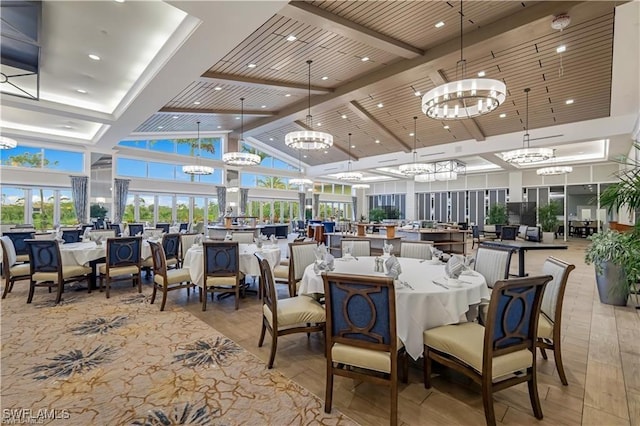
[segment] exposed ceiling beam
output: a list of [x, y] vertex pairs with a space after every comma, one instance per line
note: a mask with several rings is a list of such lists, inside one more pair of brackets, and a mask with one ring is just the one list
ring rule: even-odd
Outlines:
[[351, 111], [355, 113], [358, 117], [365, 121], [367, 121], [374, 125], [381, 133], [394, 141], [398, 144], [405, 148], [405, 152], [411, 152], [412, 149], [411, 146], [406, 143], [398, 137], [388, 129], [379, 121], [372, 115], [361, 105], [356, 101], [350, 101], [347, 105]]
[[[443, 68], [459, 51], [459, 38], [455, 37], [426, 51], [424, 55], [411, 59], [401, 60], [359, 77], [337, 88], [331, 93], [311, 97], [311, 105], [322, 112], [338, 108], [354, 99], [367, 96], [374, 91], [389, 89], [392, 81], [394, 88], [403, 83], [409, 85], [415, 78], [415, 68], [426, 69], [424, 68], [438, 69]], [[548, 24], [542, 25], [551, 15], [569, 11], [584, 2], [556, 1], [558, 2], [541, 2], [528, 7], [506, 19], [501, 19], [465, 34], [465, 44], [468, 49], [491, 40], [497, 48], [509, 45], [515, 37], [535, 37], [547, 31]], [[270, 131], [288, 125], [294, 120], [305, 115], [308, 106], [305, 98], [280, 110], [278, 114], [272, 117], [257, 120], [245, 127], [245, 133], [255, 134]]]
[[[271, 89], [278, 89], [278, 88], [294, 92], [307, 93], [309, 88], [308, 85], [262, 79], [226, 74], [207, 71], [198, 80], [202, 82], [215, 83], [227, 82], [242, 87], [255, 87]], [[331, 93], [334, 89], [315, 86], [311, 86], [311, 94], [322, 94]]]
[[407, 59], [415, 58], [424, 54], [423, 50], [355, 23], [318, 7], [301, 1], [292, 1], [279, 12], [279, 14], [294, 19], [357, 41], [362, 43]]
[[263, 116], [268, 117], [277, 115], [277, 111], [253, 110], [243, 110], [245, 111], [237, 110], [209, 109], [195, 108], [184, 108], [164, 107], [158, 112], [163, 113], [170, 113], [193, 114], [202, 114], [225, 115], [238, 115], [238, 116], [242, 114], [250, 116]]
[[[334, 143], [333, 148], [335, 148], [341, 151], [346, 154], [350, 154], [351, 158], [359, 161], [359, 157], [356, 156], [351, 153], [346, 149]], [[303, 122], [299, 120], [295, 120], [297, 121], [294, 121], [294, 124], [301, 128], [303, 130], [307, 130], [311, 131], [315, 130], [313, 129], [308, 126]]]
[[[464, 119], [459, 121], [465, 128], [470, 135], [477, 141], [484, 141], [486, 138], [475, 119], [471, 118], [472, 119]], [[437, 70], [429, 73], [429, 77], [436, 86], [438, 86], [449, 82], [445, 77], [441, 70]]]
[[480, 157], [488, 161], [501, 167], [506, 170], [510, 171], [521, 170], [516, 167], [510, 163], [507, 162], [503, 160], [499, 157], [492, 153], [482, 153], [484, 154], [479, 154]]

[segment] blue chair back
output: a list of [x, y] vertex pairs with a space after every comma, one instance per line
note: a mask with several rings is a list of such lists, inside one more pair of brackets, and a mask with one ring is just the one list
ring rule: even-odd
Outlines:
[[205, 276], [223, 277], [226, 276], [236, 276], [239, 272], [239, 246], [237, 242], [203, 242], [204, 258], [204, 268]]
[[104, 229], [105, 227], [105, 223], [103, 218], [97, 218], [94, 222], [94, 229]]
[[392, 279], [387, 277], [376, 277], [340, 274], [334, 273], [327, 273], [323, 275], [327, 316], [327, 333], [332, 342], [382, 351], [397, 351], [395, 303], [395, 292]]
[[107, 239], [107, 253], [106, 262], [108, 267], [138, 266], [141, 261], [141, 251], [142, 237], [122, 237], [120, 238], [111, 238]]
[[29, 249], [27, 245], [26, 240], [34, 238], [34, 232], [7, 232], [2, 235], [9, 237], [13, 243], [14, 247], [15, 247], [16, 255], [29, 255]]
[[65, 243], [72, 243], [81, 242], [80, 238], [82, 234], [82, 230], [63, 230], [62, 235], [62, 239], [63, 239]]
[[61, 270], [61, 259], [58, 242], [54, 240], [38, 240], [30, 239], [26, 241], [29, 253], [31, 275], [37, 272], [47, 272], [45, 273], [57, 272]]
[[139, 234], [142, 235], [144, 231], [144, 225], [142, 224], [138, 224], [134, 223], [128, 225], [129, 235], [131, 236], [135, 236]]
[[84, 234], [84, 232], [87, 228], [92, 229], [93, 229], [93, 224], [82, 224], [81, 226], [81, 230]]
[[501, 231], [501, 239], [504, 240], [515, 240], [518, 232], [518, 228], [514, 226], [502, 226]]
[[477, 225], [473, 225], [472, 228], [472, 238], [480, 238], [480, 235], [479, 228]]
[[182, 231], [188, 232], [188, 228], [189, 224], [187, 223], [180, 223], [179, 228], [179, 232], [183, 232]]
[[162, 240], [162, 244], [166, 258], [169, 259], [178, 258], [180, 250], [180, 234], [176, 233], [174, 234], [165, 234]]
[[335, 228], [335, 222], [322, 222], [324, 229], [325, 234], [328, 233], [333, 233]]
[[170, 232], [170, 224], [168, 223], [157, 223], [156, 225], [156, 229], [161, 229], [163, 232], [168, 233]]

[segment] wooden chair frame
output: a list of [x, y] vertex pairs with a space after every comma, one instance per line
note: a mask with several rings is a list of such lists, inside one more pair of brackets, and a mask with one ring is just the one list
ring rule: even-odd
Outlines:
[[[150, 303], [153, 304], [155, 300], [157, 290], [160, 286], [162, 293], [162, 299], [160, 311], [164, 311], [168, 292], [185, 288], [187, 289], [187, 293], [189, 296], [190, 289], [195, 285], [189, 281], [188, 281], [177, 284], [173, 284], [169, 286], [168, 282], [166, 258], [162, 244], [155, 242], [149, 241], [154, 265], [153, 270], [154, 274], [153, 291]], [[162, 277], [164, 285], [161, 285], [155, 282], [155, 277]]]
[[[478, 250], [492, 250], [498, 252], [503, 252], [508, 254], [507, 262], [505, 266], [504, 273], [499, 276], [504, 279], [509, 278], [509, 274], [511, 261], [513, 254], [517, 249], [506, 247], [497, 247], [485, 245], [481, 244]], [[478, 251], [476, 253], [474, 264], [474, 268], [477, 268], [478, 264]], [[490, 288], [489, 283], [487, 284]]]
[[289, 243], [289, 293], [291, 298], [297, 295], [297, 283], [301, 280], [303, 272], [302, 270], [300, 274], [300, 278], [296, 279], [295, 260], [295, 251], [294, 247], [305, 246], [305, 245], [317, 247], [317, 243], [315, 241], [311, 241], [307, 242], [297, 242]]
[[12, 275], [10, 270], [14, 265], [9, 265], [9, 262], [7, 250], [5, 243], [0, 238], [0, 246], [2, 249], [3, 260], [2, 267], [2, 274], [5, 279], [5, 287], [2, 295], [2, 299], [6, 298], [7, 294], [12, 290], [15, 281], [28, 279], [30, 276], [29, 274], [23, 275]]
[[[236, 242], [203, 242], [204, 272], [202, 290], [204, 290], [204, 295], [200, 292], [202, 304], [202, 311], [206, 311], [206, 296], [208, 292], [215, 293], [215, 292], [226, 293], [231, 293], [235, 295], [235, 309], [239, 309], [240, 289], [240, 284], [244, 279], [240, 280], [239, 261], [239, 244]], [[207, 268], [209, 252], [207, 247], [214, 247], [221, 250], [231, 250], [235, 252], [235, 262], [224, 267], [219, 270], [210, 272]], [[209, 277], [217, 278], [226, 277], [234, 277], [236, 281], [235, 285], [230, 288], [220, 287], [214, 285], [210, 287], [206, 284]]]
[[[366, 256], [371, 256], [371, 241], [369, 240], [354, 238], [342, 238], [340, 242], [341, 257], [342, 256], [344, 256], [344, 247], [345, 243], [350, 244], [356, 243], [359, 245], [368, 245], [369, 251], [368, 249], [368, 254], [363, 255]], [[362, 254], [353, 254], [354, 257], [363, 256]]]
[[[137, 282], [138, 289], [138, 293], [142, 293], [141, 265], [142, 261], [141, 256], [142, 237], [120, 237], [116, 238], [107, 238], [106, 248], [107, 256], [106, 254], [105, 274], [100, 274], [99, 285], [102, 292], [104, 281], [106, 278], [106, 299], [110, 298], [110, 287], [112, 282], [132, 280], [133, 287]], [[112, 262], [110, 258], [111, 248], [114, 244], [120, 245], [131, 244], [137, 244], [138, 248], [137, 254], [134, 254], [133, 258], [127, 261], [123, 261], [116, 263]], [[127, 267], [132, 266], [137, 267], [137, 273], [132, 274], [131, 278], [120, 275], [115, 275], [113, 279], [111, 276], [111, 268], [118, 268]]]

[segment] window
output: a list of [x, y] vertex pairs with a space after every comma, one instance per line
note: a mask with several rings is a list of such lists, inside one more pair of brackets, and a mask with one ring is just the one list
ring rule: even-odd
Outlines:
[[189, 214], [190, 208], [189, 210], [190, 201], [189, 197], [178, 196], [176, 199], [176, 220], [181, 223], [189, 223]]
[[[134, 141], [130, 140], [120, 141], [118, 145], [131, 148], [148, 150], [186, 156], [194, 156], [198, 155], [198, 138], [184, 138], [182, 139], [169, 139], [147, 140]], [[221, 153], [222, 147], [222, 139], [219, 137], [208, 137], [200, 139], [201, 151], [202, 158], [207, 158], [220, 160], [222, 157]]]
[[172, 223], [173, 221], [172, 213], [173, 207], [173, 196], [158, 196], [158, 202], [157, 209], [158, 213], [157, 218], [157, 223]]
[[208, 221], [209, 223], [213, 222], [217, 222], [220, 215], [219, 206], [217, 198], [209, 198], [208, 201]]
[[242, 152], [248, 152], [259, 155], [262, 159], [260, 166], [265, 167], [283, 170], [292, 170], [297, 171], [298, 167], [287, 163], [284, 161], [269, 155], [248, 144], [246, 143], [242, 143], [240, 148]]
[[154, 222], [155, 199], [154, 195], [148, 194], [138, 195], [139, 213], [139, 220], [143, 222]]
[[20, 188], [2, 186], [1, 213], [1, 221], [3, 225], [12, 224], [12, 225], [25, 223], [25, 197], [24, 190]]
[[147, 173], [146, 162], [140, 160], [136, 160], [125, 158], [118, 158], [117, 160], [116, 171], [117, 175], [121, 176], [140, 177], [146, 177]]
[[33, 210], [32, 217], [32, 222], [36, 229], [41, 230], [53, 228], [54, 210], [55, 199], [53, 190], [39, 188], [33, 190], [32, 195]]
[[60, 190], [59, 193], [59, 205], [60, 217], [59, 221], [60, 225], [74, 225], [78, 223], [78, 220], [76, 214], [75, 209], [72, 198], [72, 194], [71, 190]]
[[135, 195], [129, 194], [128, 194], [126, 202], [125, 209], [123, 217], [123, 221], [128, 223], [132, 223], [136, 222], [135, 215]]
[[73, 172], [84, 172], [84, 154], [80, 152], [57, 150], [23, 146], [19, 146], [10, 150], [0, 150], [0, 158], [1, 164], [6, 166], [36, 168], [40, 168]]
[[149, 162], [142, 160], [121, 157], [117, 159], [116, 166], [116, 174], [119, 176], [145, 178], [165, 180], [191, 182], [203, 182], [217, 184], [222, 184], [222, 170], [216, 169], [213, 174], [209, 175], [198, 176], [188, 175], [182, 172], [182, 166], [171, 163], [157, 162]]
[[204, 197], [194, 197], [193, 200], [194, 200], [193, 219], [193, 223], [199, 223], [204, 222], [205, 201]]

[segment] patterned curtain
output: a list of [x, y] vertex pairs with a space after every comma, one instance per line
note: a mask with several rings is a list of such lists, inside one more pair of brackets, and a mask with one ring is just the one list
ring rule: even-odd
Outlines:
[[248, 215], [247, 211], [248, 199], [248, 195], [249, 189], [247, 188], [240, 188], [240, 201], [239, 199], [240, 206], [240, 210], [241, 214], [246, 215]]
[[89, 217], [88, 218], [89, 211], [88, 207], [89, 203], [88, 180], [88, 176], [70, 176], [72, 193], [75, 212], [79, 223], [88, 223]]
[[113, 218], [113, 224], [121, 224], [125, 211], [129, 185], [130, 181], [129, 179], [122, 179], [114, 178], [113, 193], [113, 203], [114, 207]]
[[304, 192], [300, 192], [298, 193], [299, 197], [299, 208], [298, 219], [304, 221], [305, 219], [305, 213], [306, 193]]
[[320, 194], [313, 194], [313, 205], [312, 203], [313, 209], [313, 214], [312, 218], [314, 219], [319, 218], [319, 208], [320, 198]]
[[356, 222], [358, 221], [357, 213], [358, 201], [358, 197], [356, 196], [352, 196], [352, 211], [353, 221]]
[[217, 195], [219, 207], [220, 216], [218, 220], [225, 215], [226, 211], [226, 194], [227, 188], [224, 186], [218, 186], [216, 187], [217, 191]]

